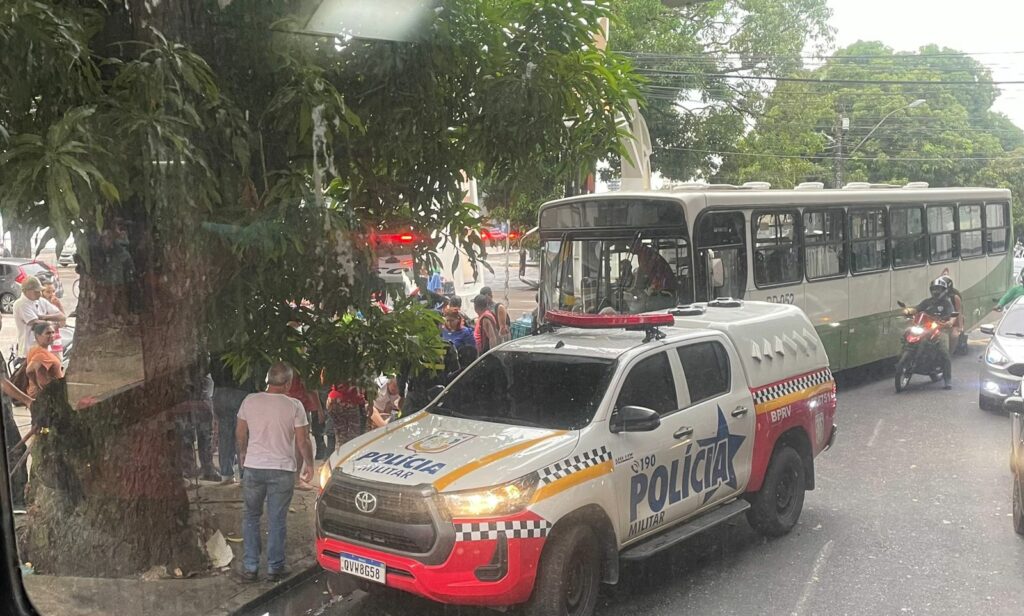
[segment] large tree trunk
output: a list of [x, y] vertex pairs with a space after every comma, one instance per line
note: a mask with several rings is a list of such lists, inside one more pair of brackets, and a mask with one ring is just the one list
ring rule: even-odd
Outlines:
[[208, 566], [202, 548], [201, 521], [192, 517], [180, 463], [180, 444], [176, 421], [194, 399], [202, 323], [199, 307], [209, 291], [202, 283], [205, 265], [195, 247], [195, 233], [186, 233], [184, 222], [170, 234], [155, 234], [149, 221], [141, 218], [126, 223], [132, 266], [116, 258], [125, 254], [117, 245], [117, 232], [106, 231], [105, 238], [95, 236], [88, 246], [88, 264], [83, 267], [76, 333], [67, 379], [51, 384], [33, 406], [33, 422], [49, 430], [34, 439], [29, 512], [25, 529], [26, 558], [42, 573], [87, 576], [126, 576], [160, 565], [187, 575]]
[[37, 229], [35, 226], [24, 224], [9, 216], [7, 227], [11, 237], [11, 244], [9, 247], [13, 257], [24, 258], [28, 259], [33, 257], [31, 241], [32, 236]]

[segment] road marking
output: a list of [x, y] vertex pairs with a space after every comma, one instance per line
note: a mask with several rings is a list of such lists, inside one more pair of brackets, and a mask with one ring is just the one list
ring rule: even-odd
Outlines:
[[873, 432], [866, 445], [868, 447], [872, 447], [874, 443], [880, 432], [880, 429], [884, 420], [880, 419], [877, 422]]
[[801, 616], [804, 612], [805, 606], [812, 593], [815, 584], [819, 579], [819, 574], [822, 568], [825, 564], [831, 552], [835, 540], [829, 540], [823, 547], [816, 560], [810, 576], [800, 597], [794, 609], [791, 613], [792, 616]]

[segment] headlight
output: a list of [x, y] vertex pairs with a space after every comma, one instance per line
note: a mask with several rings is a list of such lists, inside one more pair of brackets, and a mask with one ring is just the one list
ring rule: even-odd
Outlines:
[[482, 517], [514, 514], [524, 509], [532, 497], [538, 482], [538, 476], [535, 472], [505, 484], [484, 489], [456, 492], [442, 495], [452, 518]]
[[986, 354], [986, 362], [989, 364], [999, 366], [1006, 364], [1008, 362], [1008, 358], [998, 349], [994, 346], [990, 346]]
[[321, 493], [326, 488], [327, 484], [333, 473], [329, 461], [325, 461], [320, 467], [318, 479]]
[[909, 330], [911, 334], [918, 336], [922, 335], [925, 331], [923, 327], [917, 326], [912, 326]]

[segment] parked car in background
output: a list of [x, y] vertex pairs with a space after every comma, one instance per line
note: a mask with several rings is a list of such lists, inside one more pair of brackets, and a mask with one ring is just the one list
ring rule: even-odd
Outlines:
[[62, 284], [58, 275], [56, 268], [42, 261], [11, 258], [2, 258], [0, 262], [0, 311], [7, 314], [11, 313], [14, 301], [21, 295], [20, 286], [29, 275], [36, 276], [42, 283], [53, 283], [55, 287], [58, 298], [62, 298], [64, 293]]
[[69, 267], [74, 265], [74, 258], [76, 254], [76, 246], [74, 242], [69, 240], [64, 246], [62, 251], [58, 259], [58, 265], [62, 266]]
[[496, 245], [505, 242], [508, 236], [506, 233], [499, 228], [495, 227], [481, 227], [480, 232], [480, 236], [483, 241], [491, 245]]
[[982, 410], [1002, 411], [1004, 400], [1019, 390], [1021, 379], [1008, 372], [1012, 365], [1024, 363], [1024, 302], [1018, 300], [1006, 307], [999, 323], [980, 325], [980, 332], [992, 336], [984, 353], [979, 378], [979, 405]]

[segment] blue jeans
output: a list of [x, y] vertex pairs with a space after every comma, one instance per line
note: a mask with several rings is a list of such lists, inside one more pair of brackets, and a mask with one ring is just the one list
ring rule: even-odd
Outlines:
[[254, 572], [258, 570], [262, 546], [260, 526], [264, 502], [267, 501], [268, 519], [267, 563], [268, 573], [277, 573], [285, 568], [286, 520], [294, 489], [296, 473], [291, 471], [245, 468], [242, 481], [244, 502], [243, 534], [244, 548], [243, 566], [246, 572]]

